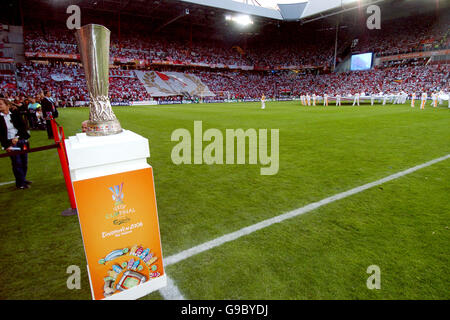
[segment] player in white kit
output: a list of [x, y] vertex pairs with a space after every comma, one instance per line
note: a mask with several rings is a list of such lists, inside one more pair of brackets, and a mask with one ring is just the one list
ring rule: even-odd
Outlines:
[[372, 91], [371, 96], [371, 106], [373, 106], [374, 105], [375, 95]]
[[261, 109], [265, 109], [265, 104], [266, 98], [264, 94], [263, 94], [261, 98]]
[[432, 102], [431, 103], [433, 107], [437, 107], [437, 93], [435, 92], [434, 91], [431, 95]]
[[416, 95], [414, 91], [411, 96], [411, 107], [414, 107], [415, 105], [415, 103]]
[[400, 94], [399, 93], [395, 93], [394, 96], [393, 100], [393, 104], [398, 104], [399, 102], [399, 98]]
[[328, 95], [325, 93], [323, 97], [324, 99], [323, 104], [324, 106], [328, 106]]
[[382, 104], [383, 106], [387, 104], [386, 103], [388, 96], [389, 93], [387, 91], [384, 95], [383, 93], [383, 103]]
[[360, 105], [360, 94], [361, 93], [357, 92], [354, 97], [353, 105], [351, 106], [355, 106], [357, 104], [359, 107]]
[[443, 99], [441, 98], [445, 95], [444, 94], [443, 90], [440, 90], [437, 96], [438, 101], [438, 105], [441, 105], [443, 103]]
[[425, 109], [425, 105], [427, 100], [427, 93], [425, 92], [423, 92], [421, 96], [421, 105], [420, 109]]
[[403, 104], [403, 98], [404, 94], [402, 90], [401, 92], [400, 90], [398, 98], [398, 102], [396, 103], [400, 104]]
[[336, 96], [336, 106], [341, 106], [341, 96], [342, 95], [338, 94]]

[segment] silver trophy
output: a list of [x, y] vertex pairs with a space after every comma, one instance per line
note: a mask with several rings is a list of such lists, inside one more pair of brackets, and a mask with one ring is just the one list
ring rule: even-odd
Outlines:
[[90, 112], [87, 127], [86, 135], [91, 136], [102, 136], [116, 134], [122, 132], [121, 126], [112, 109], [108, 95], [109, 85], [109, 59], [110, 37], [110, 30], [101, 25], [92, 24], [88, 24], [77, 30], [76, 35], [82, 63], [84, 68], [90, 100]]

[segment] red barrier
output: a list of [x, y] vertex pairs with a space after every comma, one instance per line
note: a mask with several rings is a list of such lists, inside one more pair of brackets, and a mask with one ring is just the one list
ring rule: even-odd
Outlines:
[[76, 205], [72, 183], [70, 175], [68, 159], [64, 141], [65, 139], [63, 128], [59, 126], [53, 118], [51, 121], [51, 125], [55, 143], [58, 147], [57, 148], [63, 174], [66, 186], [67, 192], [69, 197], [71, 208], [66, 210], [61, 213], [65, 216], [70, 215], [77, 215], [77, 210]]
[[0, 158], [4, 158], [22, 154], [26, 154], [36, 152], [47, 150], [51, 149], [58, 148], [58, 145], [56, 144], [50, 144], [52, 145], [48, 145], [29, 149], [17, 151], [13, 151], [2, 154], [0, 154]]

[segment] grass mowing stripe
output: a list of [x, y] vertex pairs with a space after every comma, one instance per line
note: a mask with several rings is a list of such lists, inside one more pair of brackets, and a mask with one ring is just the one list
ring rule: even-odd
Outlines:
[[363, 191], [406, 175], [450, 158], [450, 153], [444, 156], [391, 175], [386, 177], [326, 198], [289, 212], [274, 217], [225, 235], [170, 256], [165, 258], [165, 266], [170, 266], [193, 256], [244, 236], [277, 223], [281, 222], [311, 211], [325, 205], [358, 193]]

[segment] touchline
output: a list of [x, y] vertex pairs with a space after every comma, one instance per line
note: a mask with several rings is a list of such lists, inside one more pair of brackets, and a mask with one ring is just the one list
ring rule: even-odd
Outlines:
[[[279, 129], [270, 129], [270, 155], [268, 152], [268, 129], [225, 129], [225, 142], [223, 133], [219, 129], [211, 128], [203, 132], [202, 121], [194, 121], [193, 140], [189, 130], [184, 128], [180, 128], [173, 131], [171, 137], [171, 141], [179, 142], [172, 148], [171, 158], [174, 164], [178, 165], [183, 164], [246, 164], [247, 157], [250, 165], [261, 164], [260, 175], [276, 175], [279, 169]], [[246, 154], [247, 144], [248, 140], [248, 158]], [[204, 146], [202, 142], [210, 142]]]

